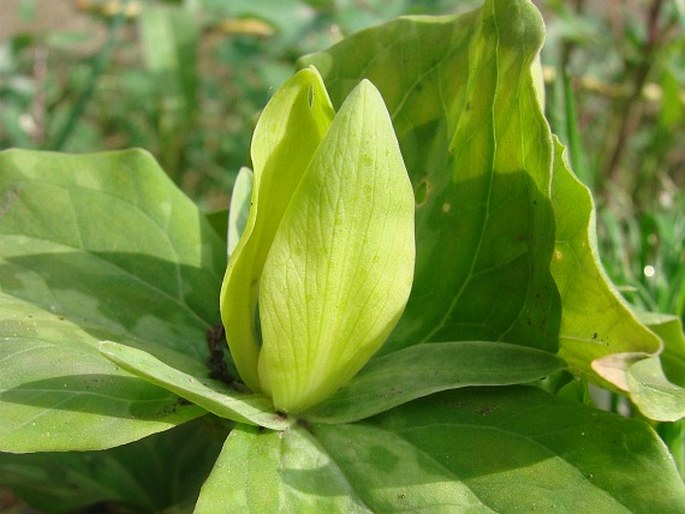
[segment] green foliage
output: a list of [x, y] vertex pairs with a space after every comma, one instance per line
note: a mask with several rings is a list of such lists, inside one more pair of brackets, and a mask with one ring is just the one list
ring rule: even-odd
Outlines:
[[482, 385], [505, 385], [529, 382], [551, 374], [564, 367], [564, 363], [553, 354], [534, 349], [503, 343], [484, 341], [462, 341], [437, 344], [420, 344], [374, 359], [346, 385], [338, 390], [333, 396], [306, 413], [306, 418], [317, 422], [334, 423], [357, 421], [404, 403], [443, 390]]
[[[625, 389], [620, 379], [611, 374], [614, 369], [598, 368], [597, 360], [604, 356], [615, 356], [622, 353], [628, 360], [636, 354], [648, 354], [657, 353], [662, 345], [659, 339], [637, 320], [616, 292], [601, 267], [597, 253], [594, 231], [594, 207], [590, 193], [573, 175], [567, 166], [561, 145], [557, 144], [552, 191], [557, 221], [556, 248], [552, 265], [552, 270], [563, 298], [566, 300], [561, 330], [561, 354], [573, 369], [584, 374], [592, 374], [591, 365], [595, 367], [594, 371], [616, 386]], [[588, 296], [592, 297], [592, 302], [587, 301]]]
[[277, 430], [286, 428], [293, 423], [275, 411], [270, 400], [262, 395], [237, 391], [229, 387], [223, 382], [207, 379], [205, 370], [198, 370], [193, 376], [167, 364], [142, 350], [109, 341], [105, 341], [99, 344], [99, 348], [103, 355], [122, 368], [155, 385], [166, 389], [220, 417], [243, 423], [248, 423]]
[[[330, 2], [299, 0], [220, 1], [212, 0], [175, 1], [157, 0], [131, 0], [127, 2], [92, 0], [88, 2], [57, 2], [37, 8], [34, 1], [21, 2], [23, 13], [6, 12], [8, 34], [0, 37], [0, 148], [19, 147], [83, 152], [98, 149], [147, 148], [172, 178], [207, 209], [223, 208], [237, 171], [245, 162], [257, 111], [263, 107], [275, 89], [291, 74], [294, 61], [301, 55], [328, 46], [355, 31], [406, 13], [444, 13], [453, 11], [452, 0], [416, 0], [355, 2], [349, 0]], [[477, 5], [476, 0], [468, 0], [461, 8]], [[53, 22], [66, 19], [67, 25]], [[37, 29], [26, 24], [33, 21]]]
[[[245, 427], [236, 428], [229, 436], [216, 465], [200, 494], [197, 512], [215, 512], [216, 506], [248, 512], [413, 512], [425, 510], [440, 512], [509, 512], [521, 509], [606, 512], [677, 511], [685, 498], [683, 487], [658, 438], [639, 421], [620, 418], [570, 401], [559, 400], [535, 388], [474, 388], [438, 394], [418, 403], [410, 403], [358, 424], [298, 426], [282, 434]], [[641, 468], [643, 475], [630, 472]]]
[[[599, 248], [609, 275], [624, 298], [638, 309], [671, 313], [685, 320], [685, 266], [684, 197], [682, 193], [685, 178], [678, 148], [682, 147], [685, 123], [683, 87], [685, 77], [683, 65], [682, 6], [679, 2], [650, 1], [624, 9], [609, 8], [616, 16], [602, 14], [600, 5], [587, 2], [551, 2], [546, 5], [549, 36], [543, 56], [552, 83], [548, 114], [553, 129], [568, 146], [570, 160], [580, 179], [592, 188], [598, 201]], [[682, 477], [685, 470], [683, 421], [673, 424], [660, 424], [658, 429], [678, 460]], [[652, 360], [656, 376], [663, 372], [675, 383], [668, 340], [682, 339], [682, 327], [674, 327], [675, 336], [659, 334], [666, 344], [659, 367]], [[624, 359], [617, 374], [623, 374], [627, 364]], [[676, 405], [670, 413], [679, 411]]]
[[[380, 90], [391, 114], [416, 196], [416, 227], [417, 263], [412, 294], [400, 323], [381, 352], [385, 352], [421, 342], [464, 340], [499, 340], [556, 351], [560, 312], [559, 296], [548, 268], [554, 240], [554, 221], [549, 194], [552, 154], [547, 125], [540, 113], [529, 70], [542, 38], [541, 19], [533, 14], [529, 37], [534, 38], [523, 53], [517, 46], [498, 46], [498, 24], [507, 24], [508, 12], [489, 13], [481, 30], [476, 20], [481, 15], [477, 11], [458, 18], [402, 19], [350, 37], [327, 52], [306, 57], [301, 64], [315, 64], [325, 77], [334, 105], [339, 104], [354, 84], [354, 77], [367, 76]], [[512, 87], [500, 87], [499, 81], [504, 81]]]
[[[305, 512], [584, 510], [595, 512], [677, 512], [685, 502], [685, 488], [672, 457], [682, 466], [681, 425], [657, 425], [670, 440], [671, 455], [649, 423], [682, 418], [685, 348], [678, 319], [636, 314], [622, 301], [599, 262], [592, 197], [573, 175], [543, 115], [536, 61], [545, 30], [539, 13], [528, 0], [487, 0], [481, 8], [459, 16], [401, 18], [349, 37], [326, 51], [308, 56], [264, 110], [252, 140], [252, 196], [248, 171], [243, 173], [229, 220], [205, 216], [172, 182], [149, 155], [135, 151], [80, 156], [17, 150], [0, 153], [0, 355], [5, 371], [0, 382], [0, 481], [23, 495], [41, 487], [36, 505], [53, 509], [75, 481], [76, 494], [59, 504], [74, 509], [97, 502], [125, 503], [135, 511], [165, 510], [194, 511]], [[365, 296], [388, 297], [400, 311], [406, 297], [411, 206], [404, 167], [413, 187], [416, 257], [413, 285], [404, 312], [383, 346], [371, 356], [393, 325], [381, 308], [359, 309]], [[585, 380], [625, 394], [645, 419], [620, 417], [582, 401]], [[314, 374], [324, 377], [301, 404], [280, 399], [275, 392]], [[271, 375], [273, 361], [259, 362], [268, 344], [269, 351], [291, 353], [294, 366]], [[223, 357], [214, 326], [223, 317], [232, 357]], [[337, 369], [348, 349], [356, 355], [353, 373]], [[324, 350], [338, 357], [311, 365], [306, 356]], [[328, 280], [336, 300], [313, 294]], [[188, 450], [198, 450], [198, 466], [188, 472]], [[349, 324], [331, 323], [342, 311], [354, 313]], [[161, 472], [137, 464], [153, 454]], [[330, 344], [323, 346], [310, 327], [321, 328]], [[278, 329], [269, 326], [269, 317], [287, 317]], [[188, 488], [172, 487], [186, 471]], [[115, 470], [127, 479], [109, 487]], [[332, 239], [338, 220], [347, 232]], [[357, 354], [365, 336], [375, 341]], [[228, 377], [234, 360], [239, 376]], [[327, 264], [322, 254], [340, 257]], [[51, 468], [60, 476], [45, 480]], [[226, 269], [227, 237], [231, 255]]]
[[135, 440], [201, 415], [203, 411], [191, 405], [179, 404], [178, 397], [140, 382], [102, 358], [96, 347], [99, 340], [112, 339], [166, 358], [184, 370], [202, 369], [207, 350], [203, 333], [219, 319], [216, 301], [224, 259], [224, 244], [200, 214], [194, 204], [177, 189], [149, 155], [140, 151], [93, 155], [86, 157], [14, 150], [3, 152], [0, 179], [2, 190], [1, 248], [3, 357], [2, 392], [3, 418], [0, 430], [3, 450], [21, 451], [105, 448]]
[[34, 507], [46, 512], [76, 512], [106, 502], [117, 502], [135, 512], [159, 512], [165, 509], [191, 509], [197, 499], [199, 489], [219, 454], [221, 445], [227, 434], [227, 428], [206, 417], [138, 441], [108, 450], [61, 453], [48, 452], [24, 454], [0, 453], [0, 483], [10, 487], [18, 494], [30, 500]]

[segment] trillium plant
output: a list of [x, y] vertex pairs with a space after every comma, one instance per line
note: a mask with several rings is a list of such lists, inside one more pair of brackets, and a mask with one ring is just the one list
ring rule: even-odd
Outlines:
[[[0, 484], [43, 511], [72, 512], [99, 504], [124, 512], [551, 512], [680, 512], [685, 504], [682, 445], [665, 446], [657, 432], [682, 430], [685, 413], [685, 344], [679, 319], [655, 313], [635, 313], [624, 303], [602, 270], [594, 237], [594, 208], [590, 192], [576, 179], [543, 114], [544, 94], [538, 62], [545, 31], [540, 14], [529, 0], [486, 0], [481, 8], [459, 16], [401, 18], [351, 36], [326, 51], [302, 57], [294, 74], [277, 90], [260, 115], [251, 143], [251, 163], [237, 174], [229, 211], [206, 215], [171, 182], [150, 155], [140, 150], [80, 155], [14, 150], [0, 152]], [[623, 398], [631, 417], [600, 410], [594, 403], [604, 394]]]

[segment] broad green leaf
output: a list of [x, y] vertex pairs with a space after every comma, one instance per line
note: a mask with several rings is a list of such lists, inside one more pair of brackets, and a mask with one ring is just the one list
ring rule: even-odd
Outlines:
[[388, 113], [380, 95], [370, 82], [363, 81], [354, 89], [340, 109], [318, 148], [281, 221], [265, 263], [259, 291], [260, 312], [263, 342], [259, 360], [259, 375], [263, 389], [269, 392], [277, 409], [296, 413], [312, 406], [333, 393], [356, 373], [383, 343], [401, 315], [412, 285], [414, 265], [414, 205], [411, 187]]
[[414, 285], [405, 313], [381, 352], [385, 353], [420, 342], [468, 340], [498, 340], [556, 352], [560, 313], [559, 295], [549, 270], [554, 242], [554, 222], [549, 193], [551, 177], [552, 149], [549, 128], [543, 116], [531, 71], [545, 32], [540, 15], [528, 0], [487, 1], [483, 8], [461, 16], [402, 18], [351, 36], [329, 50], [306, 57], [300, 64], [316, 66], [322, 73], [334, 104], [338, 106], [357, 82], [365, 76], [379, 89], [391, 114], [416, 198], [416, 271]]
[[417, 450], [430, 456], [461, 480], [487, 505], [497, 512], [529, 511], [604, 512], [679, 512], [685, 504], [685, 487], [666, 448], [653, 430], [643, 422], [600, 411], [576, 402], [557, 398], [530, 387], [474, 388], [438, 394], [423, 401], [411, 403], [378, 417], [377, 425], [414, 445]]
[[626, 367], [637, 358], [643, 358], [660, 350], [661, 343], [658, 337], [638, 321], [610, 282], [601, 264], [597, 251], [594, 204], [590, 192], [572, 173], [566, 161], [563, 146], [556, 142], [552, 196], [557, 222], [557, 241], [551, 267], [562, 297], [563, 310], [560, 337], [560, 353], [574, 372], [596, 380], [600, 377], [622, 390], [627, 391], [624, 374]]
[[152, 387], [115, 366], [98, 354], [96, 347], [97, 339], [63, 315], [56, 315], [0, 292], [0, 352], [3, 372], [0, 376], [0, 451], [24, 452], [39, 451], [87, 450], [113, 447], [166, 429], [207, 413], [193, 405], [182, 404], [179, 398], [160, 388]]
[[360, 512], [581, 512], [606, 513], [627, 512], [679, 512], [685, 503], [685, 487], [678, 475], [673, 462], [657, 435], [644, 422], [619, 417], [581, 404], [557, 398], [532, 387], [509, 387], [501, 388], [469, 388], [441, 393], [404, 405], [363, 423], [338, 425], [298, 424], [283, 432], [261, 431], [255, 427], [238, 426], [230, 435], [212, 473], [201, 491], [196, 512]]
[[677, 421], [685, 417], [685, 338], [683, 334], [681, 321], [677, 316], [643, 312], [636, 313], [639, 320], [647, 325], [653, 332], [659, 336], [664, 344], [664, 350], [659, 356], [640, 360], [627, 367], [626, 378], [631, 400], [636, 404], [642, 414], [653, 420], [660, 421]]
[[664, 371], [668, 378], [675, 384], [685, 388], [685, 335], [683, 332], [683, 326], [681, 321], [677, 316], [657, 313], [638, 312], [638, 318], [656, 334], [660, 337], [664, 345], [663, 351], [660, 356]]
[[115, 503], [136, 508], [141, 512], [161, 512], [171, 507], [193, 507], [202, 483], [209, 473], [218, 455], [227, 432], [225, 428], [211, 424], [209, 416], [130, 444], [104, 451], [86, 452], [36, 453], [20, 455], [0, 452], [0, 482], [41, 512], [78, 512], [102, 502]]
[[174, 393], [218, 416], [239, 422], [257, 425], [273, 429], [282, 429], [290, 425], [290, 420], [278, 414], [274, 410], [270, 400], [262, 395], [239, 392], [218, 381], [200, 376], [185, 373], [168, 365], [142, 350], [119, 344], [105, 341], [99, 344], [99, 349], [106, 357], [125, 370]]
[[291, 78], [278, 90], [261, 115], [254, 133], [251, 151], [254, 174], [251, 208], [243, 234], [228, 263], [221, 291], [221, 312], [231, 353], [241, 377], [247, 386], [255, 392], [261, 391], [257, 370], [260, 340], [257, 335], [257, 306], [260, 276], [275, 232], [292, 195], [322, 138], [330, 125], [334, 113], [321, 79], [315, 70], [307, 69], [299, 72]]
[[208, 354], [204, 333], [220, 319], [216, 303], [225, 256], [225, 246], [194, 205], [173, 184], [147, 153], [136, 151], [76, 156], [17, 150], [0, 153], [0, 361], [4, 370], [0, 377], [0, 449], [14, 452], [100, 449], [122, 444], [168, 428], [203, 414], [202, 408], [181, 404], [176, 397], [117, 368], [97, 351], [96, 343], [105, 338], [142, 349], [186, 371], [199, 372]]
[[685, 417], [685, 388], [681, 387], [670, 382], [663, 372], [660, 357], [653, 357], [642, 359], [627, 367], [626, 377], [631, 399], [637, 406], [642, 414], [653, 420], [660, 421], [677, 421]]
[[217, 512], [236, 512], [260, 514], [288, 512], [309, 513], [333, 512], [338, 513], [370, 512], [360, 502], [357, 492], [327, 453], [319, 447], [313, 437], [305, 428], [298, 426], [284, 432], [263, 431], [255, 427], [239, 425], [229, 435], [214, 468], [202, 488], [194, 514], [213, 514]]
[[239, 426], [231, 432], [212, 472], [202, 488], [195, 513], [236, 512], [263, 514], [286, 512], [309, 513], [333, 512], [338, 513], [409, 512], [491, 512], [461, 483], [446, 475], [442, 466], [423, 455], [404, 441], [375, 428], [361, 425], [338, 425], [326, 427], [295, 427], [285, 432], [262, 432], [251, 427]]
[[479, 341], [463, 341], [465, 342], [432, 343], [415, 345], [370, 361], [353, 379], [333, 396], [302, 415], [309, 421], [329, 423], [347, 423], [363, 419], [410, 401], [439, 391], [477, 385], [507, 385], [530, 382], [544, 377], [564, 368], [563, 361], [549, 352], [503, 343]]
[[229, 258], [235, 249], [242, 234], [245, 229], [250, 209], [250, 201], [254, 176], [251, 169], [243, 166], [239, 171], [234, 183], [231, 194], [230, 207], [228, 214], [227, 245]]

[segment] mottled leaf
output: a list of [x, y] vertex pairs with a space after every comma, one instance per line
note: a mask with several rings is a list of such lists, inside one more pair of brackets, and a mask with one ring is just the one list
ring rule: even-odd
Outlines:
[[158, 512], [171, 507], [188, 509], [195, 503], [202, 483], [209, 473], [218, 455], [227, 432], [225, 427], [211, 423], [211, 417], [204, 417], [198, 420], [126, 445], [104, 451], [17, 454], [0, 453], [0, 482], [41, 512], [78, 512], [104, 502], [136, 507], [142, 512]]
[[234, 511], [259, 513], [298, 512], [601, 512], [678, 512], [685, 503], [685, 488], [667, 451], [653, 430], [641, 421], [623, 418], [574, 402], [558, 398], [531, 387], [504, 387], [500, 388], [469, 388], [441, 393], [402, 406], [363, 423], [335, 425], [301, 424], [282, 432], [262, 431], [254, 427], [238, 426], [229, 437], [211, 475], [202, 489], [196, 512]]
[[186, 371], [201, 372], [208, 354], [205, 332], [220, 319], [216, 303], [225, 256], [225, 246], [194, 205], [173, 184], [148, 154], [138, 151], [76, 156], [16, 150], [0, 153], [0, 360], [4, 372], [0, 376], [0, 449], [13, 452], [100, 449], [122, 444], [169, 428], [205, 413], [201, 408], [180, 403], [178, 397], [122, 371], [99, 353], [95, 344], [104, 338], [142, 349]]

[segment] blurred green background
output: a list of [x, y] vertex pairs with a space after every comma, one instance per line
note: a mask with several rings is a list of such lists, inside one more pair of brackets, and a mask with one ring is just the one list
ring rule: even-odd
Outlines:
[[[482, 2], [473, 0], [0, 0], [0, 148], [19, 147], [75, 152], [97, 151], [138, 146], [150, 150], [180, 187], [209, 212], [226, 208], [234, 176], [241, 165], [249, 163], [249, 140], [260, 109], [283, 80], [292, 73], [295, 60], [303, 54], [325, 48], [353, 32], [403, 14], [446, 14], [472, 9]], [[685, 316], [685, 112], [685, 0], [608, 0], [600, 3], [580, 0], [536, 0], [548, 27], [548, 39], [542, 55], [547, 89], [547, 115], [554, 131], [567, 146], [575, 172], [593, 191], [598, 205], [599, 245], [607, 270], [629, 302], [641, 308]]]
[[[226, 209], [233, 181], [240, 166], [249, 163], [249, 142], [258, 114], [274, 90], [292, 73], [298, 56], [325, 48], [354, 32], [404, 14], [447, 14], [469, 10], [482, 4], [477, 0], [0, 0], [0, 149], [18, 147], [73, 152], [90, 152], [138, 146], [150, 150], [176, 183], [208, 212]], [[547, 93], [547, 117], [554, 131], [568, 147], [573, 169], [596, 196], [599, 250], [607, 271], [627, 300], [637, 308], [675, 314], [685, 320], [685, 122], [685, 0], [535, 0], [547, 24], [548, 38], [542, 57]], [[672, 441], [685, 441], [685, 423], [668, 425]], [[15, 499], [0, 492], [0, 511], [10, 510]]]

